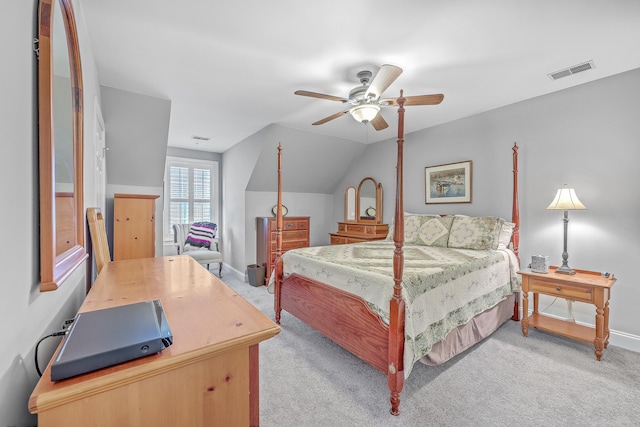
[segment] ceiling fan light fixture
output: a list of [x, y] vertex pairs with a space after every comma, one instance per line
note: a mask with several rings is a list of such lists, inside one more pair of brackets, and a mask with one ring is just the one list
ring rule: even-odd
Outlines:
[[376, 104], [361, 104], [357, 105], [350, 109], [350, 112], [354, 119], [360, 122], [365, 123], [369, 122], [375, 118], [379, 112], [380, 106]]

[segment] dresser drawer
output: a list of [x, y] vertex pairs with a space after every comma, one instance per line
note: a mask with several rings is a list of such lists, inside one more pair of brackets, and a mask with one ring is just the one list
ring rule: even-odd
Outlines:
[[[309, 220], [296, 220], [292, 219], [286, 220], [283, 219], [283, 230], [308, 230], [309, 226]], [[277, 229], [277, 221], [274, 219], [270, 219], [269, 225], [270, 231], [275, 232]]]
[[366, 234], [370, 233], [369, 227], [365, 225], [355, 224], [347, 224], [346, 227], [346, 232], [349, 233]]
[[338, 232], [360, 234], [371, 233], [375, 231], [375, 227], [369, 226], [364, 224], [352, 223], [338, 223]]
[[[282, 251], [283, 253], [288, 250], [293, 249], [308, 247], [308, 244], [306, 240], [294, 241], [287, 241], [283, 240], [282, 245]], [[272, 242], [271, 245], [271, 252], [275, 253], [276, 249], [276, 242]]]
[[341, 236], [331, 235], [330, 240], [331, 245], [335, 245], [344, 244], [348, 243], [348, 239], [345, 237]]
[[361, 223], [339, 222], [337, 234], [343, 234], [356, 237], [360, 237], [364, 240], [368, 240], [372, 238], [386, 238], [388, 231], [388, 225], [386, 224]]
[[[304, 241], [308, 240], [309, 235], [308, 230], [297, 230], [289, 231], [283, 230], [282, 234], [282, 238], [283, 242], [288, 241]], [[271, 232], [271, 238], [272, 242], [276, 242], [276, 232]], [[274, 248], [275, 250], [275, 245]]]
[[530, 284], [530, 291], [536, 293], [541, 293], [547, 295], [559, 297], [571, 300], [574, 300], [584, 302], [593, 302], [593, 295], [591, 289], [563, 284], [559, 284], [538, 280], [533, 280]]
[[[289, 250], [308, 247], [304, 242], [294, 242], [284, 243], [283, 241], [282, 254], [283, 254]], [[271, 261], [272, 265], [275, 261], [276, 255], [275, 247], [274, 249], [271, 253]]]

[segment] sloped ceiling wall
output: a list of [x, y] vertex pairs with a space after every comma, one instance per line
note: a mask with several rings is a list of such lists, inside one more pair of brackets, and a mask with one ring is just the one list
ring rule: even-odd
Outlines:
[[358, 142], [327, 136], [313, 134], [276, 125], [271, 125], [256, 134], [263, 141], [259, 157], [246, 188], [247, 191], [277, 191], [277, 147], [280, 143], [283, 148], [283, 156], [282, 175], [284, 191], [289, 192], [332, 194], [351, 164], [364, 152], [366, 145]]
[[171, 107], [171, 101], [138, 94], [101, 85], [102, 110], [106, 128], [106, 144], [109, 150], [107, 154], [107, 184], [114, 184], [147, 187], [159, 187], [163, 186], [164, 170], [168, 141], [168, 135]]

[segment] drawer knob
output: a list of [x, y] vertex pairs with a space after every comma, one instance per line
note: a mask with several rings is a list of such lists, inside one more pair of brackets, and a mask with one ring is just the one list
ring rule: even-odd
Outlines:
[[556, 287], [556, 291], [561, 291], [561, 287]]

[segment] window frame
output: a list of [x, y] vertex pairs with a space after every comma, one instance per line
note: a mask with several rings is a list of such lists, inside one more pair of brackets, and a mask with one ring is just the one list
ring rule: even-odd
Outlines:
[[210, 169], [210, 187], [211, 191], [210, 202], [211, 221], [217, 224], [217, 237], [219, 237], [221, 228], [220, 217], [220, 187], [219, 162], [215, 160], [207, 160], [186, 158], [171, 156], [167, 156], [166, 160], [164, 178], [164, 196], [163, 235], [165, 241], [173, 241], [173, 231], [172, 227], [170, 205], [172, 200], [170, 197], [171, 192], [169, 175], [171, 167], [185, 167], [189, 169], [189, 216], [189, 222], [193, 222], [193, 204], [195, 200], [193, 197], [193, 169]]

